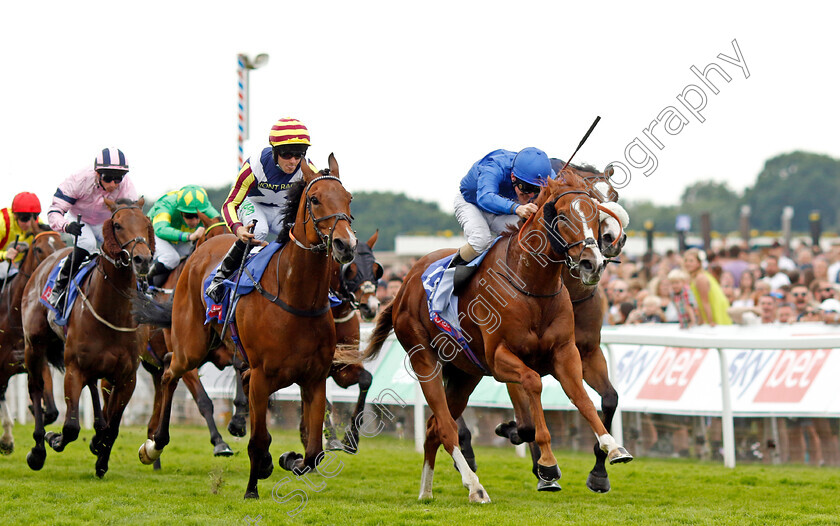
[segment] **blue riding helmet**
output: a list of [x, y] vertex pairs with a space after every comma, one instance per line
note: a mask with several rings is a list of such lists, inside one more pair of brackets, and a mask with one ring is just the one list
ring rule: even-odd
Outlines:
[[546, 153], [537, 148], [531, 147], [527, 147], [522, 150], [515, 156], [512, 169], [514, 177], [523, 182], [534, 185], [543, 187], [547, 185], [547, 180], [549, 177], [554, 178], [556, 174], [551, 167], [551, 163]]

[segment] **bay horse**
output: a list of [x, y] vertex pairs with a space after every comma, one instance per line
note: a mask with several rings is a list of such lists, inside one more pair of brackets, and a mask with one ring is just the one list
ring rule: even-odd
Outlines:
[[[336, 333], [337, 345], [348, 352], [358, 352], [360, 339], [360, 320], [370, 321], [374, 319], [379, 309], [379, 302], [375, 295], [377, 282], [384, 274], [382, 266], [374, 259], [373, 248], [378, 238], [378, 230], [364, 243], [358, 244], [356, 257], [351, 263], [340, 265], [333, 261], [330, 286], [342, 303], [332, 309]], [[337, 385], [345, 389], [355, 385], [359, 385], [359, 396], [344, 437], [339, 443], [331, 417], [325, 421], [327, 441], [332, 449], [343, 449], [350, 452], [357, 451], [359, 436], [357, 418], [364, 410], [367, 394], [372, 382], [372, 375], [360, 363], [342, 363], [334, 362], [330, 369], [329, 375]], [[332, 416], [333, 412], [332, 404], [327, 400], [327, 414]]]
[[[300, 387], [303, 407], [305, 458], [293, 461], [296, 468], [314, 468], [323, 457], [322, 434], [325, 406], [326, 379], [336, 351], [335, 329], [328, 302], [330, 258], [341, 264], [352, 262], [357, 242], [351, 227], [350, 204], [351, 196], [342, 185], [337, 162], [331, 153], [327, 170], [316, 173], [302, 162], [303, 181], [293, 185], [287, 198], [285, 228], [278, 238], [287, 242], [283, 250], [273, 254], [259, 283], [258, 292], [240, 297], [224, 347], [233, 348], [231, 333], [237, 334], [249, 365], [246, 381], [250, 412], [251, 436], [248, 447], [251, 467], [245, 498], [258, 498], [257, 482], [271, 475], [273, 463], [268, 449], [271, 441], [266, 425], [268, 398], [275, 391], [296, 382]], [[151, 464], [170, 441], [169, 428], [172, 397], [179, 378], [187, 371], [200, 365], [214, 348], [221, 328], [218, 323], [205, 324], [204, 281], [223, 258], [234, 241], [235, 236], [219, 236], [204, 243], [188, 260], [176, 287], [170, 311], [160, 316], [160, 324], [171, 323], [168, 342], [173, 357], [161, 380], [164, 393], [162, 414], [153, 438], [140, 445], [139, 456], [142, 463]]]
[[460, 416], [467, 404], [469, 396], [484, 375], [491, 375], [499, 382], [523, 384], [535, 430], [534, 438], [539, 446], [538, 473], [541, 479], [552, 481], [560, 478], [560, 471], [550, 447], [550, 437], [541, 405], [542, 376], [550, 374], [558, 380], [569, 398], [589, 423], [611, 463], [627, 462], [633, 459], [606, 430], [583, 387], [581, 358], [575, 345], [574, 319], [568, 291], [560, 277], [565, 265], [574, 269], [585, 284], [596, 285], [606, 264], [594, 237], [599, 221], [598, 206], [578, 184], [549, 180], [537, 198], [538, 211], [515, 232], [508, 231], [489, 249], [481, 266], [459, 299], [459, 311], [466, 315], [460, 322], [464, 337], [477, 352], [468, 357], [468, 351], [454, 352], [460, 346], [443, 335], [430, 319], [422, 275], [430, 264], [453, 252], [445, 249], [434, 252], [421, 259], [412, 267], [395, 299], [379, 313], [369, 345], [363, 354], [365, 359], [376, 357], [392, 328], [408, 356], [433, 415], [427, 421], [420, 499], [431, 498], [436, 452], [441, 443], [452, 457], [473, 502], [489, 503], [490, 499], [458, 446], [458, 430], [454, 419]]
[[[26, 285], [22, 301], [22, 317], [25, 345], [25, 362], [28, 371], [41, 371], [47, 362], [65, 371], [64, 390], [67, 407], [62, 433], [45, 433], [41, 402], [43, 395], [43, 382], [39, 375], [29, 375], [29, 390], [35, 417], [34, 446], [27, 456], [27, 463], [32, 470], [41, 470], [46, 459], [45, 440], [55, 451], [60, 452], [79, 436], [79, 396], [86, 385], [91, 391], [95, 417], [95, 435], [90, 443], [90, 449], [97, 457], [95, 472], [100, 479], [107, 471], [111, 449], [118, 435], [122, 414], [134, 390], [141, 346], [147, 340], [132, 318], [130, 299], [137, 286], [137, 275], [143, 276], [148, 272], [154, 249], [154, 237], [151, 223], [141, 209], [145, 201], [142, 197], [137, 201], [104, 199], [112, 215], [102, 226], [103, 245], [94, 267], [79, 286], [79, 297], [68, 314], [69, 319], [65, 331], [54, 323], [54, 315], [39, 300], [50, 272], [62, 258], [72, 251], [70, 247], [53, 253], [40, 265]], [[104, 405], [100, 408], [97, 387], [97, 379], [103, 379], [103, 393]]]
[[[152, 376], [154, 393], [153, 411], [147, 427], [147, 437], [151, 439], [159, 419], [162, 398], [161, 381], [164, 371], [164, 359], [168, 351], [163, 330], [159, 328], [150, 328], [150, 337], [140, 356], [143, 368]], [[202, 384], [197, 369], [186, 372], [183, 377], [183, 381], [191, 394], [209, 430], [214, 456], [230, 456], [234, 454], [219, 432], [215, 422], [213, 403]], [[230, 232], [221, 216], [212, 218], [199, 211], [198, 216], [205, 229], [204, 233], [196, 240], [194, 249], [209, 239]], [[163, 302], [170, 297], [187, 259], [183, 258], [175, 269], [171, 271], [161, 289], [157, 290], [156, 297]], [[154, 464], [155, 471], [161, 469], [159, 458]], [[247, 415], [247, 398], [243, 403]]]
[[[600, 345], [600, 334], [604, 312], [600, 288], [596, 285], [587, 285], [571, 273], [568, 267], [563, 267], [561, 278], [568, 289], [574, 312], [575, 338], [582, 364], [584, 381], [600, 395], [604, 426], [609, 430], [618, 404], [618, 394], [610, 381], [607, 363]], [[537, 460], [540, 456], [539, 446], [533, 442], [534, 425], [529, 416], [527, 398], [520, 385], [508, 383], [507, 387], [515, 412], [516, 420], [501, 424], [495, 429], [498, 435], [508, 439], [514, 444], [529, 442], [533, 466], [532, 471], [538, 480], [537, 490], [542, 491], [559, 491], [561, 486], [555, 481], [547, 481], [539, 478]], [[603, 253], [615, 257], [619, 255], [626, 239], [624, 231], [629, 219], [620, 207], [611, 206], [600, 214], [599, 245]], [[611, 172], [601, 173], [591, 166], [570, 165], [567, 169], [579, 177], [579, 187], [600, 203], [617, 203], [618, 193], [612, 185], [610, 179]], [[605, 493], [611, 489], [606, 468], [606, 455], [596, 441], [594, 448], [596, 463], [588, 475], [586, 486], [594, 492]], [[462, 448], [470, 452], [469, 433], [462, 418], [459, 422]], [[562, 165], [557, 167], [558, 174], [568, 173], [559, 171]]]
[[[3, 434], [0, 440], [0, 454], [8, 455], [14, 451], [14, 439], [12, 434], [13, 422], [7, 406], [5, 396], [10, 378], [15, 375], [25, 373], [24, 354], [24, 342], [20, 308], [25, 285], [37, 267], [48, 255], [66, 246], [58, 233], [47, 229], [45, 225], [38, 224], [38, 233], [26, 235], [16, 249], [26, 254], [20, 262], [17, 275], [6, 279], [4, 288], [0, 294], [0, 416], [3, 426]], [[53, 396], [52, 377], [47, 364], [40, 371], [44, 385], [43, 410], [45, 425], [51, 424], [59, 417]]]

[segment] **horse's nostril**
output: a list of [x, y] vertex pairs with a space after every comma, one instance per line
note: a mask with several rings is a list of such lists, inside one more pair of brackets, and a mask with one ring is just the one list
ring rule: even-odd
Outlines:
[[340, 239], [334, 239], [333, 242], [334, 247], [336, 251], [342, 252], [347, 249], [346, 248], [346, 243]]
[[610, 234], [605, 234], [604, 237], [604, 241], [610, 244], [614, 241], [614, 237]]
[[591, 272], [594, 268], [594, 266], [591, 261], [587, 260], [583, 260], [579, 263], [582, 268], [582, 269], [588, 272]]

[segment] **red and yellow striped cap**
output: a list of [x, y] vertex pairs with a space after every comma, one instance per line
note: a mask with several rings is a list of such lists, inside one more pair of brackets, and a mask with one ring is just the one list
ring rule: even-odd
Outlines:
[[269, 142], [272, 147], [283, 145], [300, 144], [311, 146], [308, 130], [301, 122], [296, 119], [290, 118], [280, 118], [271, 129], [269, 138]]

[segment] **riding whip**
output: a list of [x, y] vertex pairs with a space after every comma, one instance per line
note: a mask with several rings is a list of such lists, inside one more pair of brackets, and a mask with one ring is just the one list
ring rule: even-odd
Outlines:
[[[231, 318], [231, 313], [233, 312], [241, 278], [247, 257], [253, 245], [249, 241], [246, 245], [240, 264], [239, 271], [236, 279], [235, 286], [230, 298], [228, 310], [226, 313], [224, 322], [220, 336], [220, 340], [224, 342], [224, 337]], [[250, 233], [253, 231], [257, 223], [257, 220], [252, 220], [247, 227]]]
[[[73, 278], [73, 267], [75, 262], [76, 250], [78, 242], [78, 234], [73, 234], [74, 239], [73, 250], [70, 257], [70, 266], [69, 271], [68, 282], [64, 292], [65, 298], [64, 305], [62, 311], [62, 317], [66, 317], [66, 313], [63, 311], [66, 309], [67, 303], [66, 299], [70, 286], [70, 282]], [[77, 217], [77, 222], [81, 225], [82, 217], [80, 213]]]
[[[1, 287], [0, 285], [0, 293], [1, 295], [3, 291], [7, 282], [9, 273], [11, 271], [12, 263], [13, 263], [12, 259], [9, 259], [9, 267], [5, 276], [4, 277], [3, 282]], [[20, 234], [16, 235], [15, 240], [13, 244], [13, 248], [16, 248], [18, 243], [19, 235]]]
[[581, 140], [579, 144], [569, 159], [564, 165], [561, 171], [563, 170], [570, 164], [571, 160], [574, 156], [579, 150], [588, 138], [600, 120], [601, 116], [596, 116], [596, 118], [586, 133]]

